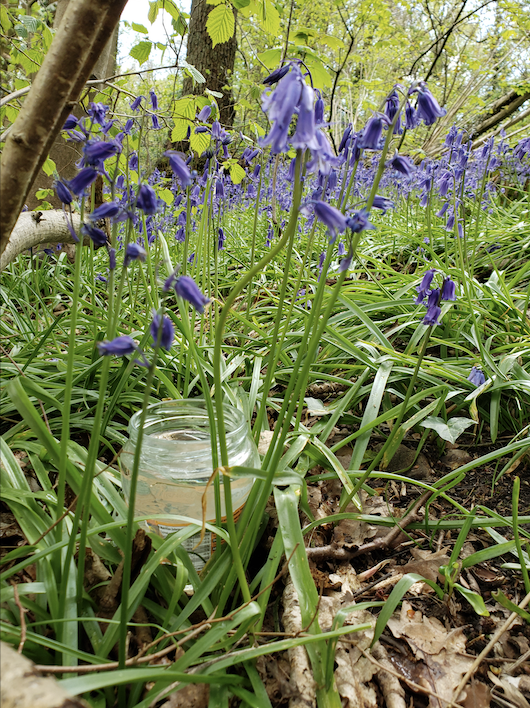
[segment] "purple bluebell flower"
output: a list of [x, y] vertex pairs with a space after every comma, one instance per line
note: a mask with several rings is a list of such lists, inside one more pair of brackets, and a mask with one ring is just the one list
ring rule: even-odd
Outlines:
[[138, 153], [136, 152], [132, 152], [129, 157], [129, 168], [134, 171], [138, 171], [138, 167], [139, 163], [138, 158]]
[[315, 122], [314, 95], [314, 90], [305, 83], [302, 84], [301, 98], [298, 108], [298, 115], [295, 132], [291, 140], [291, 144], [296, 148], [304, 149], [309, 147], [313, 150], [319, 148], [315, 133], [316, 129]]
[[108, 282], [107, 278], [102, 275], [103, 274], [98, 273], [95, 277], [95, 279], [97, 282], [106, 283]]
[[450, 277], [444, 277], [441, 292], [441, 301], [456, 301], [456, 286]]
[[341, 272], [347, 271], [350, 267], [353, 259], [353, 252], [351, 246], [346, 257], [340, 262], [339, 266], [338, 271]]
[[380, 143], [382, 134], [383, 124], [383, 118], [380, 114], [376, 113], [367, 123], [364, 129], [361, 140], [360, 147], [364, 149], [377, 150], [381, 149]]
[[212, 110], [211, 105], [207, 105], [202, 108], [197, 117], [198, 120], [202, 122], [206, 122], [209, 118]]
[[195, 126], [194, 133], [196, 134], [200, 134], [209, 133], [210, 131], [208, 127], [204, 126], [197, 126], [196, 128]]
[[440, 293], [439, 289], [434, 289], [429, 292], [427, 303], [427, 311], [424, 318], [422, 322], [425, 325], [430, 326], [434, 326], [440, 323], [439, 322], [438, 319], [441, 313], [441, 308], [439, 307]]
[[317, 97], [315, 102], [314, 111], [314, 116], [315, 124], [318, 126], [324, 125], [324, 102], [321, 94], [318, 90], [316, 91]]
[[93, 140], [86, 144], [83, 150], [83, 162], [85, 166], [101, 166], [105, 160], [115, 155], [122, 149], [116, 142], [108, 142]]
[[75, 128], [78, 124], [78, 120], [73, 114], [69, 114], [62, 128], [62, 130], [71, 130]]
[[101, 356], [109, 356], [113, 355], [118, 356], [123, 356], [131, 354], [136, 350], [137, 346], [133, 339], [127, 335], [123, 335], [115, 338], [115, 339], [108, 341], [104, 341], [97, 344], [98, 349]]
[[348, 225], [346, 217], [335, 207], [325, 202], [319, 201], [314, 204], [314, 212], [317, 217], [328, 229], [331, 244], [337, 239], [337, 232], [341, 233], [344, 232]]
[[189, 168], [183, 159], [174, 151], [168, 150], [163, 154], [168, 157], [171, 168], [179, 180], [184, 189], [192, 184], [192, 179]]
[[376, 195], [373, 201], [372, 208], [376, 208], [382, 210], [384, 215], [388, 209], [393, 208], [395, 205], [393, 201], [385, 197], [380, 195]]
[[482, 370], [478, 366], [473, 366], [469, 375], [467, 378], [472, 384], [478, 387], [484, 384], [486, 380], [486, 378]]
[[339, 241], [337, 252], [338, 257], [342, 257], [346, 252], [346, 250], [343, 240]]
[[131, 262], [135, 260], [145, 261], [147, 255], [145, 249], [137, 243], [129, 243], [126, 248], [124, 262], [124, 267], [128, 267]]
[[144, 184], [139, 189], [136, 202], [136, 206], [147, 214], [156, 214], [160, 207], [160, 200], [158, 200], [154, 189], [150, 185]]
[[141, 101], [145, 99], [144, 95], [139, 95], [131, 102], [130, 106], [132, 111], [136, 112], [140, 107], [141, 103]]
[[151, 114], [151, 116], [152, 126], [154, 130], [160, 130], [161, 128], [158, 118], [156, 114]]
[[287, 73], [289, 70], [290, 66], [288, 63], [283, 66], [276, 69], [268, 76], [264, 79], [262, 83], [270, 86], [280, 81]]
[[415, 167], [412, 161], [409, 157], [399, 155], [396, 151], [394, 156], [390, 162], [392, 168], [399, 172], [407, 177], [411, 176], [415, 170]]
[[[154, 313], [152, 322], [150, 328], [150, 333], [152, 337], [152, 346], [155, 347], [158, 341], [160, 335], [160, 346], [167, 351], [169, 351], [174, 341], [174, 329], [173, 324], [169, 317]], [[159, 335], [160, 328], [161, 330]]]
[[112, 218], [116, 216], [121, 210], [120, 206], [117, 202], [114, 201], [110, 202], [106, 202], [102, 204], [93, 211], [88, 217], [92, 221], [96, 221], [100, 219], [108, 218]]
[[[391, 92], [387, 97], [385, 103], [385, 114], [387, 117], [389, 126], [391, 124], [399, 108], [399, 97], [395, 88]], [[396, 124], [394, 128], [394, 134], [401, 135], [403, 131], [401, 127], [401, 117], [399, 116], [397, 120]]]
[[405, 107], [405, 126], [407, 130], [411, 130], [418, 126], [419, 120], [416, 111], [408, 100]]
[[109, 107], [101, 103], [97, 103], [91, 102], [87, 111], [89, 116], [93, 119], [93, 121], [103, 126], [105, 122], [107, 112], [109, 111]]
[[418, 88], [418, 105], [417, 109], [419, 117], [424, 120], [424, 123], [428, 126], [432, 125], [438, 118], [446, 115], [446, 109], [440, 107], [438, 103], [423, 81]]
[[109, 270], [112, 270], [111, 271], [116, 269], [116, 249], [114, 248], [108, 248], [109, 262]]
[[423, 302], [429, 293], [429, 289], [437, 269], [429, 269], [424, 275], [420, 284], [417, 288], [418, 295], [415, 301], [415, 304], [419, 304]]
[[84, 167], [68, 184], [69, 189], [77, 196], [80, 196], [90, 184], [95, 181], [98, 174], [96, 170], [91, 167]]
[[224, 250], [224, 245], [226, 237], [224, 231], [222, 227], [218, 227], [218, 249], [219, 251]]
[[354, 233], [358, 233], [368, 229], [368, 230], [377, 228], [369, 221], [370, 213], [364, 208], [360, 210], [353, 212], [347, 219], [347, 225]]
[[158, 110], [158, 99], [156, 94], [154, 90], [151, 89], [149, 93], [150, 95], [150, 99], [153, 110]]
[[340, 165], [340, 158], [335, 157], [328, 138], [322, 130], [317, 129], [315, 134], [316, 138], [316, 148], [314, 143], [308, 146], [311, 148], [311, 159], [307, 163], [307, 172], [318, 172], [324, 175], [328, 175], [332, 168]]
[[210, 299], [203, 294], [193, 279], [189, 276], [183, 275], [177, 279], [174, 287], [177, 295], [187, 301], [201, 314], [204, 312], [204, 306], [210, 302]]
[[126, 122], [123, 130], [124, 134], [129, 135], [131, 134], [132, 129], [134, 125], [134, 120], [129, 118]]
[[352, 124], [350, 123], [349, 122], [344, 132], [339, 145], [338, 152], [342, 152], [345, 148], [347, 142], [351, 135], [352, 129]]
[[57, 180], [55, 183], [55, 189], [58, 197], [62, 204], [69, 204], [72, 202], [73, 198], [69, 190], [61, 181]]
[[270, 145], [274, 154], [287, 151], [288, 133], [291, 120], [300, 101], [304, 82], [299, 67], [291, 64], [291, 70], [282, 77], [274, 91], [270, 95], [262, 94], [262, 109], [267, 113], [273, 127], [267, 136], [259, 141], [262, 146]]
[[89, 236], [93, 243], [96, 249], [106, 245], [107, 243], [107, 235], [103, 230], [92, 225], [87, 224], [83, 224], [81, 228], [81, 234], [84, 235]]
[[319, 259], [318, 268], [320, 272], [322, 271], [326, 256], [326, 252], [324, 251], [322, 251], [319, 257]]

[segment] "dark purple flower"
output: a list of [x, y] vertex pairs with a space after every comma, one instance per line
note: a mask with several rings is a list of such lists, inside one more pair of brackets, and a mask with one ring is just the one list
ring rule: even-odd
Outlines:
[[106, 202], [102, 204], [93, 211], [88, 217], [92, 221], [98, 221], [99, 219], [110, 218], [114, 217], [121, 211], [121, 207], [118, 203], [113, 201], [114, 202]]
[[267, 114], [272, 124], [271, 130], [267, 136], [260, 140], [260, 145], [265, 146], [270, 145], [272, 152], [279, 153], [287, 151], [288, 133], [291, 120], [300, 101], [302, 90], [304, 83], [299, 67], [293, 65], [290, 71], [283, 76], [273, 92], [269, 95], [264, 93], [262, 97], [262, 108]]
[[415, 170], [415, 166], [409, 157], [400, 155], [396, 152], [390, 163], [393, 168], [394, 169], [407, 177], [411, 176]]
[[327, 227], [331, 244], [337, 239], [337, 232], [342, 233], [348, 225], [346, 217], [335, 207], [325, 202], [319, 201], [314, 204], [314, 212], [318, 219]]
[[142, 95], [138, 95], [130, 105], [132, 111], [136, 112], [139, 108], [141, 104], [141, 101], [146, 98]]
[[150, 89], [150, 97], [151, 103], [153, 110], [158, 110], [158, 99], [156, 94], [154, 90]]
[[98, 273], [95, 277], [95, 280], [102, 283], [106, 283], [109, 281], [103, 275]]
[[126, 248], [125, 256], [124, 261], [124, 267], [128, 267], [131, 262], [135, 260], [145, 261], [147, 255], [145, 249], [137, 243], [129, 243]]
[[354, 233], [358, 233], [364, 230], [377, 228], [369, 220], [370, 213], [364, 209], [360, 210], [352, 213], [347, 219], [347, 225]]
[[446, 115], [446, 109], [440, 107], [438, 103], [423, 81], [418, 89], [418, 105], [417, 109], [419, 118], [422, 118], [427, 126], [431, 125], [440, 117]]
[[70, 192], [66, 186], [62, 182], [58, 180], [55, 184], [55, 189], [58, 197], [62, 204], [69, 204], [72, 202], [73, 198]]
[[486, 378], [483, 372], [479, 367], [473, 366], [469, 375], [467, 378], [472, 384], [478, 387], [484, 384], [486, 380]]
[[161, 128], [158, 118], [156, 114], [151, 114], [151, 116], [152, 126], [154, 130], [160, 130]]
[[[391, 124], [399, 108], [399, 97], [395, 88], [391, 92], [386, 99], [385, 110], [385, 114], [387, 117], [389, 126]], [[399, 116], [396, 122], [394, 129], [394, 134], [401, 135], [403, 131], [401, 125], [401, 116]]]
[[346, 144], [351, 135], [352, 129], [352, 125], [353, 124], [349, 123], [346, 128], [343, 134], [338, 150], [339, 153], [343, 151], [346, 146]]
[[193, 279], [189, 276], [183, 275], [176, 280], [175, 287], [175, 291], [178, 296], [191, 303], [191, 304], [196, 310], [202, 314], [204, 311], [204, 306], [210, 302], [210, 299], [203, 294]]
[[441, 308], [439, 307], [440, 293], [439, 289], [434, 289], [429, 292], [427, 304], [427, 311], [423, 320], [423, 325], [434, 326], [439, 324], [438, 319], [441, 313]]
[[389, 209], [395, 206], [393, 201], [383, 196], [375, 195], [373, 202], [372, 207], [382, 210], [384, 214]]
[[93, 119], [93, 121], [103, 126], [105, 122], [107, 112], [109, 111], [109, 107], [101, 103], [95, 103], [91, 102], [87, 111], [89, 116]]
[[317, 90], [317, 99], [315, 102], [314, 110], [314, 114], [315, 124], [319, 126], [324, 124], [324, 102], [321, 95], [320, 91]]
[[174, 338], [174, 327], [169, 317], [155, 313], [150, 327], [150, 331], [153, 341], [151, 346], [155, 347], [158, 341], [158, 337], [160, 336], [160, 346], [167, 351], [169, 351], [172, 345]]
[[413, 129], [418, 126], [419, 120], [416, 111], [408, 100], [405, 107], [405, 126], [407, 130]]
[[422, 280], [420, 284], [417, 288], [418, 295], [415, 301], [416, 305], [422, 303], [426, 298], [435, 273], [436, 273], [436, 269], [429, 269], [424, 275]]
[[108, 248], [109, 262], [109, 270], [112, 270], [111, 271], [116, 269], [116, 249], [114, 248]]
[[279, 81], [286, 75], [289, 70], [290, 66], [289, 64], [285, 64], [285, 65], [274, 70], [269, 76], [264, 79], [262, 83], [270, 86]]
[[222, 227], [219, 227], [218, 232], [218, 250], [224, 250], [224, 245], [226, 237], [224, 231]]
[[150, 185], [144, 184], [139, 189], [136, 202], [136, 206], [147, 214], [156, 214], [160, 206], [160, 202], [157, 198], [155, 191]]
[[136, 344], [130, 336], [126, 335], [121, 335], [110, 341], [101, 342], [97, 344], [98, 349], [101, 356], [109, 356], [113, 355], [118, 356], [123, 356], [131, 354], [136, 350]]
[[209, 133], [210, 131], [208, 127], [204, 126], [198, 126], [194, 128], [194, 133], [197, 134]]
[[89, 236], [93, 243], [96, 249], [106, 245], [107, 243], [107, 235], [103, 230], [92, 225], [87, 224], [83, 224], [81, 228], [81, 234]]
[[84, 165], [99, 166], [107, 159], [117, 154], [121, 149], [117, 143], [111, 142], [98, 141], [94, 140], [86, 144], [83, 151], [83, 161]]
[[339, 272], [343, 272], [348, 270], [351, 265], [353, 258], [353, 253], [351, 247], [346, 257], [340, 262], [338, 270]]
[[361, 140], [360, 145], [361, 148], [366, 149], [376, 150], [380, 149], [380, 143], [383, 126], [383, 117], [379, 114], [375, 114], [367, 123], [364, 129]]
[[84, 167], [68, 184], [69, 189], [77, 196], [80, 196], [90, 184], [95, 181], [98, 174], [96, 170], [91, 167]]
[[62, 130], [71, 130], [75, 128], [78, 124], [78, 120], [73, 114], [69, 114], [63, 126]]
[[168, 157], [171, 168], [179, 180], [184, 189], [192, 184], [192, 179], [190, 171], [185, 162], [175, 151], [168, 150], [163, 154]]
[[138, 171], [138, 164], [139, 166], [138, 156], [137, 152], [133, 152], [130, 154], [129, 161], [129, 168], [134, 171]]
[[441, 301], [456, 301], [456, 286], [454, 282], [448, 277], [444, 277], [441, 292]]

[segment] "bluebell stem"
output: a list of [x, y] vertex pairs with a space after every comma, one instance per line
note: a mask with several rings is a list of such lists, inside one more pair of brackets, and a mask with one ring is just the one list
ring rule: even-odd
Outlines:
[[204, 306], [210, 302], [210, 299], [203, 294], [193, 279], [189, 276], [183, 275], [177, 279], [174, 287], [177, 295], [187, 301], [201, 314], [204, 312]]
[[482, 370], [478, 366], [473, 366], [469, 375], [467, 378], [472, 384], [478, 387], [484, 384], [486, 380], [486, 378]]
[[128, 267], [131, 262], [135, 260], [145, 261], [147, 255], [145, 249], [137, 243], [129, 243], [126, 248], [124, 262], [124, 267]]
[[153, 315], [153, 319], [150, 328], [150, 333], [152, 337], [152, 346], [155, 347], [158, 341], [160, 327], [161, 328], [160, 341], [160, 346], [167, 351], [169, 351], [173, 343], [175, 334], [173, 325], [169, 317], [161, 315], [155, 312]]
[[81, 228], [81, 233], [90, 237], [96, 249], [106, 245], [108, 240], [106, 234], [103, 230], [92, 225], [87, 224], [83, 224]]
[[108, 341], [104, 341], [97, 344], [98, 349], [101, 356], [109, 356], [113, 355], [118, 356], [123, 356], [131, 354], [136, 351], [137, 345], [131, 337], [127, 335], [123, 335], [115, 338], [115, 339]]
[[69, 189], [77, 196], [82, 195], [88, 186], [94, 182], [98, 174], [96, 170], [91, 167], [86, 167], [79, 172], [68, 184]]

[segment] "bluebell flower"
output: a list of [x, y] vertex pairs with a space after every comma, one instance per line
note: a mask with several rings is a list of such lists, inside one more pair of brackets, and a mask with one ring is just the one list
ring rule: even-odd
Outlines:
[[394, 169], [407, 177], [411, 176], [415, 170], [415, 166], [409, 157], [399, 155], [396, 150], [394, 157], [391, 159], [390, 163], [393, 169]]
[[346, 250], [343, 240], [339, 241], [337, 252], [338, 257], [342, 257], [346, 252]]
[[61, 181], [57, 180], [55, 183], [55, 188], [57, 195], [62, 204], [69, 204], [73, 201], [73, 197], [68, 189]]
[[103, 126], [105, 122], [106, 114], [109, 110], [109, 106], [107, 106], [101, 103], [97, 103], [91, 102], [87, 111], [87, 112], [90, 117], [97, 123]]
[[344, 232], [348, 225], [346, 217], [335, 207], [325, 202], [319, 201], [314, 204], [314, 212], [317, 217], [328, 229], [330, 239], [330, 243], [332, 243], [336, 240], [338, 231], [340, 233]]
[[80, 170], [80, 171], [73, 179], [68, 182], [68, 187], [76, 196], [80, 196], [90, 184], [95, 181], [98, 174], [96, 170], [91, 167], [87, 167]]
[[319, 257], [319, 261], [318, 268], [320, 272], [322, 271], [326, 256], [326, 252], [324, 251], [322, 251]]
[[424, 275], [420, 284], [417, 288], [418, 295], [415, 301], [416, 305], [422, 303], [428, 295], [430, 286], [436, 272], [436, 269], [428, 269]]
[[184, 189], [192, 184], [192, 179], [189, 168], [183, 159], [174, 151], [168, 150], [163, 154], [168, 157], [171, 168], [179, 180]]
[[385, 197], [380, 195], [375, 195], [373, 202], [372, 207], [382, 210], [384, 215], [388, 209], [393, 208], [395, 205], [393, 201]]
[[75, 128], [78, 124], [78, 120], [73, 114], [69, 114], [62, 128], [62, 130], [71, 130]]
[[343, 272], [348, 270], [351, 265], [353, 258], [353, 252], [351, 248], [351, 246], [346, 257], [340, 262], [338, 270], [339, 272]]
[[174, 341], [174, 329], [173, 324], [169, 317], [154, 313], [152, 322], [150, 328], [150, 333], [152, 337], [152, 346], [155, 347], [158, 341], [159, 331], [161, 328], [160, 339], [160, 346], [167, 351], [169, 351]]
[[382, 148], [380, 144], [383, 127], [383, 118], [380, 114], [376, 113], [367, 123], [364, 129], [360, 143], [360, 147], [364, 149], [378, 150]]
[[102, 274], [98, 273], [95, 277], [95, 280], [102, 283], [107, 283], [108, 281]]
[[419, 120], [416, 111], [409, 101], [407, 101], [405, 107], [405, 126], [407, 130], [411, 130], [418, 126]]
[[204, 306], [210, 302], [210, 299], [203, 294], [193, 279], [189, 276], [183, 275], [177, 279], [174, 287], [177, 295], [190, 303], [196, 310], [202, 314], [204, 311]]
[[469, 375], [467, 378], [472, 384], [478, 387], [484, 384], [486, 380], [486, 378], [482, 370], [478, 366], [473, 366]]
[[417, 109], [419, 117], [423, 119], [425, 124], [428, 126], [432, 125], [438, 118], [446, 115], [446, 109], [440, 107], [438, 103], [423, 81], [418, 88], [418, 105]]
[[322, 130], [317, 129], [315, 134], [316, 138], [316, 148], [314, 143], [308, 146], [311, 148], [311, 159], [307, 163], [307, 168], [308, 172], [318, 172], [324, 175], [328, 175], [332, 169], [340, 164], [340, 158], [335, 157], [329, 141], [327, 137]]
[[158, 118], [156, 114], [151, 114], [151, 116], [152, 126], [154, 130], [160, 130], [161, 128]]
[[84, 235], [89, 236], [93, 243], [96, 249], [106, 245], [107, 243], [107, 235], [103, 230], [92, 225], [87, 224], [83, 224], [81, 228], [81, 234]]
[[454, 282], [448, 277], [444, 277], [441, 292], [441, 301], [456, 301], [456, 286]]
[[314, 111], [314, 116], [315, 124], [318, 126], [324, 125], [324, 102], [321, 95], [320, 91], [316, 90], [317, 98], [315, 102]]
[[154, 189], [150, 185], [144, 184], [139, 189], [136, 201], [136, 206], [147, 214], [156, 214], [160, 207], [160, 201], [157, 197]]
[[197, 117], [198, 120], [202, 122], [206, 122], [209, 118], [212, 110], [211, 105], [205, 105], [199, 113]]
[[194, 133], [196, 134], [200, 134], [209, 133], [210, 131], [210, 129], [208, 127], [204, 126], [197, 126], [196, 128], [195, 126]]
[[347, 225], [354, 233], [358, 233], [368, 229], [369, 230], [377, 228], [369, 220], [370, 214], [365, 208], [354, 212], [348, 216], [347, 221]]
[[276, 69], [268, 76], [264, 79], [262, 83], [270, 86], [278, 82], [286, 75], [291, 65], [287, 63], [283, 66]]
[[339, 145], [338, 151], [339, 153], [343, 151], [344, 150], [346, 146], [346, 142], [347, 142], [351, 135], [352, 129], [352, 124], [350, 123], [349, 122], [344, 132]]
[[158, 99], [156, 94], [155, 91], [151, 89], [149, 93], [150, 93], [150, 97], [151, 103], [153, 110], [158, 110]]
[[222, 227], [218, 227], [218, 249], [219, 251], [224, 250], [224, 245], [226, 237], [224, 231]]
[[108, 248], [109, 262], [109, 270], [112, 270], [111, 271], [116, 269], [116, 249], [114, 248]]
[[124, 267], [128, 267], [131, 262], [135, 260], [145, 261], [147, 255], [145, 249], [137, 243], [129, 243], [126, 248], [124, 262]]
[[270, 145], [274, 154], [287, 151], [288, 133], [291, 120], [299, 103], [304, 83], [299, 67], [291, 64], [291, 70], [280, 79], [276, 88], [270, 95], [262, 94], [262, 109], [267, 113], [272, 125], [271, 132], [259, 141], [262, 146]]
[[132, 111], [136, 112], [140, 107], [141, 103], [141, 101], [145, 99], [144, 95], [139, 95], [131, 102], [130, 106]]
[[129, 157], [129, 168], [134, 171], [138, 171], [138, 167], [139, 163], [138, 158], [138, 153], [136, 152], [132, 152]]
[[314, 90], [303, 82], [298, 111], [298, 115], [295, 132], [291, 140], [291, 144], [296, 148], [304, 149], [310, 147], [312, 150], [320, 148], [316, 138], [316, 133], [314, 101]]
[[423, 324], [429, 326], [434, 326], [440, 323], [439, 322], [438, 319], [441, 313], [441, 308], [439, 307], [440, 293], [439, 289], [434, 289], [430, 291], [428, 296], [427, 307], [427, 311], [423, 320]]
[[[399, 97], [395, 88], [391, 92], [387, 97], [385, 103], [385, 114], [387, 117], [389, 126], [391, 124], [399, 108]], [[398, 117], [396, 124], [394, 128], [394, 134], [401, 135], [403, 131], [401, 127], [401, 117]]]
[[136, 350], [137, 346], [133, 339], [127, 335], [123, 335], [115, 338], [115, 339], [108, 341], [104, 341], [97, 344], [98, 349], [101, 356], [109, 356], [113, 355], [118, 356], [123, 356], [131, 354]]
[[108, 142], [93, 140], [86, 144], [83, 150], [83, 164], [91, 166], [101, 166], [105, 160], [117, 154], [121, 149], [119, 145], [115, 142]]
[[116, 216], [121, 210], [120, 206], [117, 202], [114, 201], [110, 202], [106, 202], [102, 204], [93, 211], [88, 217], [92, 221], [96, 221], [100, 219], [108, 218], [112, 218]]

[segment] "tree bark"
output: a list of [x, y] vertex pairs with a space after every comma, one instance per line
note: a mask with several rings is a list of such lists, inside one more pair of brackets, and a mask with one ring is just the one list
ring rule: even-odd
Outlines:
[[60, 26], [21, 110], [7, 138], [0, 165], [0, 255], [6, 247], [13, 227], [41, 167], [74, 102], [88, 79], [102, 51], [112, 34], [127, 0], [79, 0], [69, 3]]
[[[213, 9], [213, 5], [207, 5], [206, 0], [192, 0], [190, 17], [186, 60], [201, 72], [205, 78], [207, 88], [222, 94], [222, 98], [216, 98], [220, 111], [220, 122], [226, 127], [232, 127], [234, 122], [235, 110], [233, 98], [231, 90], [228, 86], [234, 67], [237, 43], [235, 34], [229, 41], [218, 45], [214, 48], [210, 37], [206, 29], [206, 24], [209, 12]], [[198, 95], [202, 94], [204, 85], [194, 84], [191, 78], [185, 77], [183, 84], [183, 95], [192, 94]]]
[[507, 94], [496, 101], [488, 113], [479, 117], [479, 121], [475, 128], [471, 131], [471, 139], [474, 140], [484, 133], [496, 126], [518, 110], [520, 106], [530, 99], [530, 91], [521, 95], [512, 90]]

